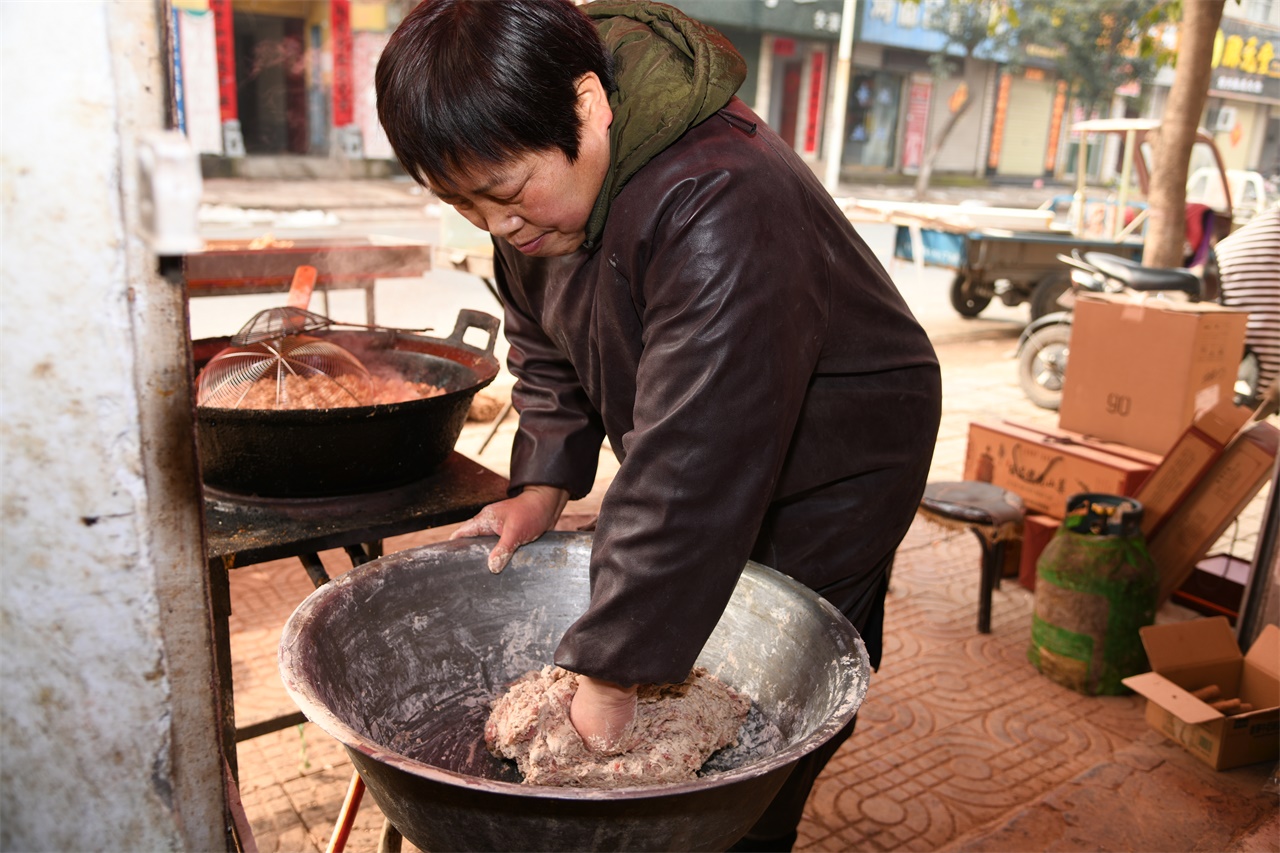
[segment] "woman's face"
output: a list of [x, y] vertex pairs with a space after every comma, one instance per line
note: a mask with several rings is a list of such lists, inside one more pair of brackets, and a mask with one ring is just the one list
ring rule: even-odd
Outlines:
[[563, 256], [574, 252], [584, 243], [587, 221], [609, 169], [609, 127], [612, 117], [604, 91], [595, 74], [586, 74], [578, 84], [578, 110], [583, 119], [578, 159], [571, 163], [559, 149], [529, 153], [495, 166], [482, 166], [451, 177], [447, 184], [429, 181], [429, 189], [475, 225], [508, 242], [527, 255], [539, 257]]

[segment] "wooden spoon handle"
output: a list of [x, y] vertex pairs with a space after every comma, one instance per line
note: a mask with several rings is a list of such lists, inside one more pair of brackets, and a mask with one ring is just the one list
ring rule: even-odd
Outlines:
[[317, 277], [317, 271], [315, 267], [307, 265], [303, 265], [296, 268], [291, 284], [287, 302], [288, 307], [297, 308], [304, 310], [308, 308]]

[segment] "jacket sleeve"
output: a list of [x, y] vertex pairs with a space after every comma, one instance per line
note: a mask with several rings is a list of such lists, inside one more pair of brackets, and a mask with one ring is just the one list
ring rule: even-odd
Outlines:
[[600, 418], [582, 388], [572, 365], [531, 317], [523, 298], [509, 287], [501, 252], [494, 251], [495, 278], [504, 303], [505, 334], [510, 345], [507, 365], [517, 380], [512, 392], [513, 405], [519, 415], [519, 424], [512, 448], [509, 494], [518, 494], [526, 485], [543, 484], [565, 488], [575, 500], [584, 497], [593, 487], [604, 431]]
[[[555, 663], [576, 672], [624, 684], [678, 682], [685, 678], [731, 597], [770, 503], [825, 335], [828, 272], [824, 252], [807, 222], [803, 195], [792, 191], [786, 224], [797, 236], [781, 236], [775, 190], [718, 169], [679, 181], [666, 199], [649, 239], [634, 240], [636, 257], [610, 258], [612, 268], [634, 278], [626, 282], [641, 313], [643, 350], [637, 375], [633, 428], [623, 438], [624, 459], [602, 503], [593, 549], [591, 607], [564, 635], [555, 655]], [[611, 215], [626, 219], [624, 193]], [[810, 245], [788, 251], [780, 241], [803, 244], [807, 230]]]

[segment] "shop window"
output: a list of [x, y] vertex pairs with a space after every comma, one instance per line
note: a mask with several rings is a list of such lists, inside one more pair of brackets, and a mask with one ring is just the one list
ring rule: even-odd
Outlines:
[[895, 162], [896, 140], [902, 85], [901, 75], [878, 71], [858, 71], [852, 77], [847, 112], [845, 147], [842, 160], [845, 165], [880, 168], [890, 168]]

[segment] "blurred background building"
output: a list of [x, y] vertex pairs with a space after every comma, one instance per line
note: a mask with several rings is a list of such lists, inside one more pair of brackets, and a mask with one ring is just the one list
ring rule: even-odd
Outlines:
[[[844, 177], [914, 175], [951, 113], [962, 112], [933, 161], [935, 174], [1018, 182], [1068, 179], [1076, 166], [1073, 121], [1095, 116], [1160, 116], [1173, 78], [1172, 66], [1161, 67], [1149, 84], [1125, 84], [1087, 116], [1058, 72], [1054, 50], [1030, 43], [1005, 48], [984, 46], [962, 57], [944, 31], [951, 0], [673, 0], [672, 5], [721, 30], [747, 59], [750, 73], [739, 94], [810, 162], [825, 161], [838, 42], [847, 10], [854, 12], [854, 45], [840, 156]], [[376, 177], [398, 173], [376, 117], [373, 77], [377, 59], [391, 33], [416, 0], [171, 0], [171, 57], [176, 79], [172, 101], [175, 120], [203, 156], [205, 176], [278, 177]], [[1210, 97], [1201, 125], [1214, 132], [1229, 168], [1280, 175], [1280, 0], [1228, 2], [1215, 47]], [[1087, 158], [1090, 179], [1112, 180], [1119, 157], [1098, 142]], [[930, 57], [950, 51], [951, 70], [940, 75]], [[1167, 26], [1158, 34], [1167, 48], [1176, 51], [1176, 27]]]

